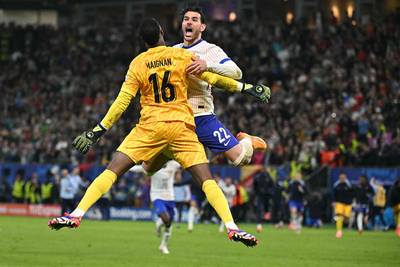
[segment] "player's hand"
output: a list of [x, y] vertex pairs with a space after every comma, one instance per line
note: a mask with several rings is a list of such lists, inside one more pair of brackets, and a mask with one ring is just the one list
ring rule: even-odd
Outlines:
[[263, 102], [268, 103], [271, 97], [271, 91], [269, 87], [261, 84], [254, 85], [250, 84], [243, 84], [242, 93], [244, 93], [256, 98], [260, 101]]
[[207, 70], [207, 65], [206, 61], [199, 58], [200, 57], [195, 57], [193, 62], [187, 66], [186, 71], [187, 74], [198, 75], [199, 75], [205, 71]]
[[85, 154], [89, 151], [90, 147], [96, 143], [97, 143], [100, 138], [105, 132], [106, 130], [102, 127], [98, 125], [92, 130], [86, 131], [76, 137], [72, 143], [72, 146], [76, 148], [81, 153]]

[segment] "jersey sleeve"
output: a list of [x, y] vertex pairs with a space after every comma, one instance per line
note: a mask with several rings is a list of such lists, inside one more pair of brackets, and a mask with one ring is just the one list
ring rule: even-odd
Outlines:
[[125, 77], [125, 80], [122, 85], [121, 90], [123, 92], [130, 94], [134, 97], [137, 93], [140, 87], [140, 81], [138, 73], [138, 62], [137, 60], [133, 60], [130, 65], [127, 73]]
[[208, 56], [209, 54], [210, 62], [221, 64], [231, 60], [225, 52], [219, 46], [215, 45], [211, 46], [207, 52]]
[[231, 92], [236, 92], [241, 90], [243, 85], [234, 79], [219, 75], [219, 74], [208, 72], [210, 71], [205, 71], [199, 76], [197, 77], [204, 81], [205, 81], [211, 85], [225, 90]]
[[114, 125], [116, 121], [118, 121], [123, 112], [126, 110], [129, 105], [133, 96], [128, 93], [123, 91], [121, 91], [109, 109], [105, 116], [100, 123], [105, 129], [109, 129]]
[[225, 63], [217, 63], [207, 62], [207, 70], [224, 76], [232, 78], [237, 80], [242, 78], [242, 72], [240, 68], [236, 65], [236, 63], [231, 60], [230, 60]]

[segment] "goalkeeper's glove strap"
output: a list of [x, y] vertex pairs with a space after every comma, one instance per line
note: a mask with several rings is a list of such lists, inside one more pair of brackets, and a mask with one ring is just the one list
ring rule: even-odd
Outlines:
[[106, 128], [99, 123], [93, 129], [93, 130], [86, 132], [86, 137], [92, 140], [98, 140], [107, 130]]

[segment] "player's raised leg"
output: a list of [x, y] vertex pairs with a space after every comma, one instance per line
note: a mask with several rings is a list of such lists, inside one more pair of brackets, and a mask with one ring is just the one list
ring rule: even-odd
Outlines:
[[90, 207], [105, 193], [109, 191], [111, 187], [118, 177], [135, 165], [131, 158], [121, 152], [116, 152], [113, 156], [112, 160], [107, 167], [107, 169], [103, 172], [91, 183], [77, 207], [71, 214], [65, 214], [64, 216], [51, 219], [48, 223], [49, 227], [57, 230], [64, 227], [73, 228], [79, 227], [81, 219]]
[[263, 150], [267, 149], [267, 144], [261, 138], [249, 135], [245, 133], [240, 133], [237, 135], [238, 139], [222, 124], [214, 114], [204, 115], [195, 117], [196, 127], [196, 133], [201, 143], [215, 153], [224, 153], [224, 154], [232, 165], [237, 166], [245, 165], [250, 163], [254, 150]]

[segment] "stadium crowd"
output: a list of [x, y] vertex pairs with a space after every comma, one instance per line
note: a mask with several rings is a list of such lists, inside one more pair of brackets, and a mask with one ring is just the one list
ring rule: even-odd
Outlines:
[[[390, 16], [382, 21], [361, 25], [353, 25], [350, 20], [339, 24], [329, 23], [311, 28], [305, 24], [294, 24], [266, 25], [260, 20], [249, 20], [230, 23], [209, 21], [205, 39], [221, 46], [241, 68], [247, 81], [256, 82], [262, 81], [270, 85], [273, 92], [272, 102], [267, 105], [256, 103], [241, 95], [230, 95], [226, 98], [217, 92], [215, 98], [216, 112], [222, 122], [233, 132], [244, 131], [263, 137], [268, 141], [270, 149], [267, 154], [256, 154], [252, 162], [257, 164], [267, 162], [278, 165], [294, 160], [300, 162], [307, 168], [314, 168], [320, 164], [359, 166], [396, 165], [400, 156], [400, 74], [400, 29], [399, 16]], [[2, 93], [0, 104], [0, 161], [7, 162], [69, 163], [86, 162], [106, 163], [113, 151], [137, 120], [139, 104], [136, 100], [118, 123], [85, 158], [71, 149], [70, 142], [81, 131], [95, 125], [105, 113], [117, 94], [130, 60], [141, 51], [142, 47], [134, 27], [127, 29], [119, 25], [108, 23], [75, 27], [68, 25], [61, 26], [57, 29], [46, 26], [32, 26], [0, 25], [1, 46], [0, 51], [0, 86]], [[170, 43], [179, 42], [179, 37], [172, 31]], [[219, 157], [216, 162], [225, 163]]]

